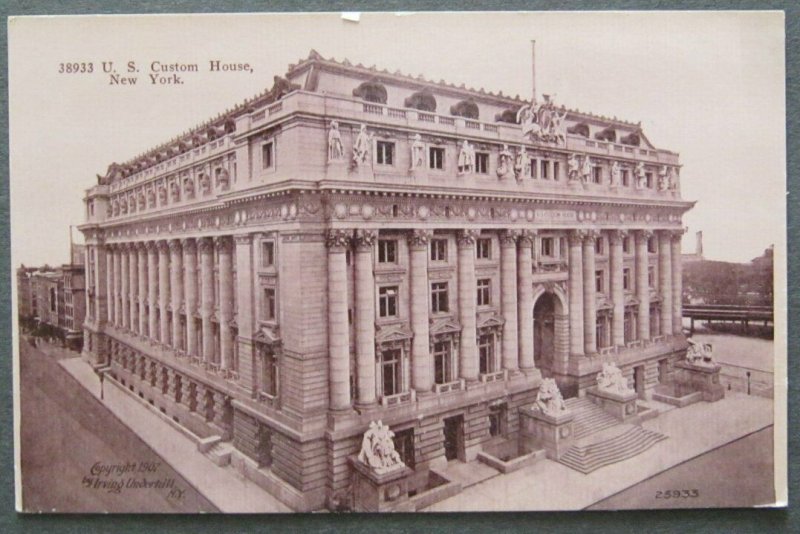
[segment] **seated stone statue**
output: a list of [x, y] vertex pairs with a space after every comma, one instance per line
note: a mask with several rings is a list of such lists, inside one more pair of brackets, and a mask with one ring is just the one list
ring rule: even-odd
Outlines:
[[598, 389], [609, 392], [618, 393], [625, 393], [633, 391], [628, 385], [627, 379], [622, 374], [621, 370], [612, 362], [605, 362], [602, 367], [602, 371], [597, 376]]
[[547, 415], [556, 416], [565, 412], [567, 409], [559, 389], [554, 379], [550, 378], [545, 378], [540, 385], [535, 405], [538, 410]]
[[702, 344], [696, 342], [690, 338], [686, 340], [689, 344], [686, 357], [687, 362], [693, 365], [709, 367], [715, 366], [715, 363], [711, 354], [713, 348], [710, 343]]
[[369, 428], [363, 435], [361, 449], [358, 456], [359, 461], [380, 473], [405, 466], [395, 448], [393, 440], [394, 434], [390, 429], [379, 420], [370, 422]]

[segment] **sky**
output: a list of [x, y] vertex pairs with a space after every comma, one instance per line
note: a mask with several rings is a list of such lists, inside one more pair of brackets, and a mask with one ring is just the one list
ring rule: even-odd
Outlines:
[[[682, 198], [698, 202], [685, 216], [684, 252], [694, 252], [694, 232], [703, 230], [705, 256], [709, 259], [745, 262], [761, 254], [769, 244], [785, 247], [785, 128], [783, 15], [777, 12], [551, 13], [362, 14], [358, 22], [343, 20], [338, 14], [286, 15], [119, 16], [16, 18], [9, 22], [10, 119], [12, 264], [56, 264], [68, 261], [69, 227], [84, 222], [83, 194], [112, 163], [126, 161], [273, 85], [271, 80], [314, 49], [324, 56], [382, 68], [528, 98], [532, 91], [530, 39], [536, 39], [536, 92], [552, 94], [559, 105], [641, 123], [645, 134], [655, 146], [680, 153]], [[184, 74], [182, 85], [153, 85], [148, 75], [152, 61], [198, 63], [202, 72]], [[122, 75], [129, 60], [139, 69], [137, 85], [112, 85], [101, 64], [108, 61]], [[252, 71], [213, 73], [206, 68], [211, 60], [250, 64]], [[93, 73], [60, 73], [61, 63], [92, 63]], [[75, 242], [83, 241], [76, 229]]]

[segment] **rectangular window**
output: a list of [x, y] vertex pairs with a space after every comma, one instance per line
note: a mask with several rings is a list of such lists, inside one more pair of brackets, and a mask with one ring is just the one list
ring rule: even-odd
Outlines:
[[645, 173], [646, 179], [646, 187], [649, 188], [653, 188], [653, 173], [651, 172], [647, 172]]
[[477, 279], [477, 306], [487, 306], [491, 305], [491, 279]]
[[626, 187], [630, 185], [630, 179], [629, 172], [627, 169], [623, 169], [621, 172], [622, 181], [622, 185]]
[[630, 268], [624, 268], [623, 271], [623, 289], [627, 291], [631, 289], [631, 273]]
[[502, 404], [500, 405], [490, 406], [489, 412], [490, 432], [490, 436], [494, 437], [499, 436], [504, 436], [507, 431], [507, 404]]
[[435, 282], [431, 284], [431, 299], [432, 313], [443, 313], [449, 311], [448, 284], [447, 282]]
[[274, 151], [273, 153], [274, 146], [274, 142], [266, 142], [262, 147], [262, 168], [267, 169], [272, 168], [274, 163]]
[[595, 254], [598, 255], [603, 255], [604, 253], [604, 241], [602, 237], [597, 237], [594, 242], [595, 246]]
[[648, 240], [647, 245], [648, 253], [656, 253], [657, 251], [657, 243], [655, 237], [650, 237]]
[[386, 165], [393, 165], [393, 159], [395, 144], [391, 142], [383, 141], [377, 141], [376, 146], [376, 160], [377, 164]]
[[648, 266], [648, 287], [650, 288], [654, 288], [655, 286], [655, 267], [653, 266]]
[[554, 238], [550, 237], [542, 237], [541, 240], [541, 253], [542, 257], [550, 258], [554, 257], [555, 252], [554, 247]]
[[390, 240], [382, 239], [378, 241], [378, 263], [397, 263], [397, 240]]
[[599, 293], [604, 293], [604, 274], [603, 270], [598, 270], [595, 272], [596, 292]]
[[495, 368], [494, 355], [494, 334], [485, 334], [480, 336], [478, 340], [479, 358], [479, 370], [480, 374], [485, 374], [494, 372]]
[[529, 165], [529, 169], [530, 177], [533, 179], [537, 178], [537, 161], [539, 161], [535, 158], [530, 158]]
[[390, 349], [381, 352], [381, 361], [380, 365], [382, 377], [381, 382], [384, 396], [394, 395], [402, 392], [401, 387], [401, 349]]
[[543, 179], [550, 179], [549, 172], [549, 161], [545, 160], [541, 160], [540, 163], [540, 170], [541, 168], [540, 177]]
[[632, 251], [631, 242], [631, 238], [629, 237], [624, 237], [623, 240], [623, 253], [626, 254], [630, 254]]
[[274, 321], [276, 318], [276, 298], [275, 300], [276, 293], [275, 288], [263, 288], [263, 305], [262, 318], [266, 321]]
[[480, 152], [475, 154], [475, 172], [481, 174], [487, 174], [489, 166], [488, 163], [489, 158], [489, 154]]
[[268, 348], [261, 345], [260, 351], [262, 368], [261, 371], [261, 390], [265, 393], [271, 396], [277, 396], [278, 392], [278, 361], [276, 355]]
[[451, 345], [450, 341], [440, 341], [433, 344], [434, 374], [435, 383], [442, 384], [455, 380], [455, 375], [453, 366]]
[[602, 182], [602, 169], [600, 166], [596, 166], [592, 168], [593, 176], [593, 182], [596, 184], [601, 184]]
[[261, 257], [262, 261], [262, 267], [270, 267], [274, 265], [274, 253], [275, 243], [272, 241], [263, 241], [261, 249], [262, 249], [262, 253]]
[[491, 259], [491, 238], [481, 238], [477, 240], [476, 253], [477, 259], [482, 259], [487, 260]]
[[559, 180], [560, 174], [560, 169], [559, 162], [555, 161], [557, 162], [553, 162], [553, 179], [555, 180]]
[[413, 469], [415, 465], [414, 438], [414, 429], [412, 428], [407, 429], [396, 432], [393, 440], [395, 448], [400, 458], [405, 465]]
[[447, 262], [447, 239], [433, 239], [431, 241], [430, 258], [432, 262]]
[[379, 288], [379, 316], [383, 318], [388, 317], [398, 317], [398, 286], [389, 286]]
[[444, 148], [434, 147], [429, 147], [429, 169], [435, 169], [442, 170], [444, 167]]

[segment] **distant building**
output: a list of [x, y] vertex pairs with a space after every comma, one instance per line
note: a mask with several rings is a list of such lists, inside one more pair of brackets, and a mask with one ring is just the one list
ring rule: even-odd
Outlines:
[[696, 234], [696, 244], [694, 253], [689, 253], [681, 254], [682, 263], [696, 262], [704, 260], [703, 249], [703, 232], [699, 230]]

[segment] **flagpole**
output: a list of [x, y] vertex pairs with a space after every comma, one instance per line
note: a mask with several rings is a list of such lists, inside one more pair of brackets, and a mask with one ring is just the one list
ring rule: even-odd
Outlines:
[[535, 40], [531, 40], [531, 54], [532, 52], [531, 60], [532, 82], [532, 104], [536, 104], [536, 75], [535, 52]]

